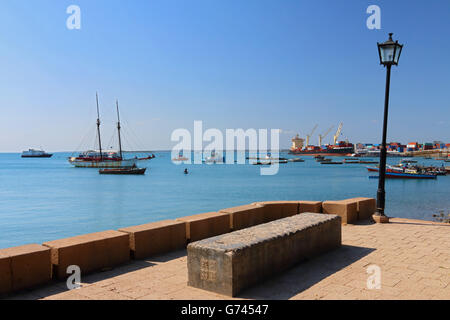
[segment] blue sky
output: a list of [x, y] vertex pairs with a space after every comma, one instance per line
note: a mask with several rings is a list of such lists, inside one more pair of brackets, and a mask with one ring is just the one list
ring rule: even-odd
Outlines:
[[[450, 2], [440, 0], [418, 1], [392, 1], [208, 0], [174, 1], [64, 0], [2, 0], [0, 6], [0, 152], [20, 151], [29, 147], [43, 147], [48, 151], [75, 150], [95, 125], [95, 92], [99, 91], [104, 140], [108, 142], [113, 134], [115, 117], [114, 102], [118, 97], [126, 127], [130, 128], [129, 146], [150, 149], [169, 149], [176, 143], [169, 141], [172, 130], [179, 128], [193, 129], [193, 120], [203, 120], [205, 128], [279, 128], [286, 132], [281, 135], [281, 147], [288, 147], [293, 133], [298, 132], [303, 136], [316, 124], [320, 125], [311, 142], [317, 143], [317, 134], [344, 122], [343, 136], [353, 142], [380, 142], [386, 70], [379, 65], [376, 43], [386, 40], [388, 32], [405, 45], [399, 65], [392, 72], [388, 139], [404, 142], [442, 140], [450, 143]], [[66, 25], [66, 8], [73, 3], [81, 7], [81, 30], [67, 30]], [[381, 30], [370, 30], [366, 27], [367, 7], [373, 4], [381, 7]]]

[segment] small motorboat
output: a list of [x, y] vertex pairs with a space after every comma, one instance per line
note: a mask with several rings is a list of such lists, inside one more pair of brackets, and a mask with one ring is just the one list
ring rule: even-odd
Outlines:
[[290, 161], [286, 160], [279, 160], [263, 161], [259, 161], [259, 160], [251, 164], [254, 165], [273, 165], [278, 163], [279, 164], [286, 164]]
[[349, 156], [353, 157], [361, 157], [361, 154], [358, 154], [354, 153]]
[[408, 164], [413, 163], [417, 163], [417, 160], [407, 159], [409, 158], [405, 158], [401, 160], [400, 163]]
[[[393, 166], [387, 165], [386, 168], [386, 172], [396, 172], [400, 173], [404, 172], [404, 168], [402, 167]], [[370, 172], [379, 172], [379, 168], [377, 167], [366, 167], [366, 169]]]
[[259, 161], [252, 163], [252, 165], [272, 165], [272, 162], [264, 162]]
[[343, 162], [339, 162], [328, 160], [330, 161], [323, 161], [319, 163], [324, 164], [334, 164], [336, 165], [343, 164]]
[[[388, 178], [392, 178], [415, 179], [436, 179], [437, 175], [433, 173], [429, 172], [423, 172], [423, 170], [419, 172], [417, 169], [401, 168], [393, 166], [387, 166], [386, 168], [385, 177]], [[379, 172], [379, 168], [367, 167], [368, 172]]]
[[344, 159], [343, 162], [347, 164], [357, 164], [361, 163], [360, 160], [350, 159]]
[[397, 178], [416, 179], [436, 179], [437, 175], [433, 174], [429, 174], [411, 173], [406, 172], [402, 173], [398, 172], [386, 172], [385, 176], [387, 177], [385, 178]]
[[208, 164], [221, 164], [225, 163], [225, 157], [220, 155], [214, 150], [212, 150], [210, 156], [203, 159], [202, 162]]
[[300, 158], [292, 158], [294, 159], [290, 159], [287, 161], [292, 162], [304, 162], [306, 161]]
[[99, 170], [99, 174], [104, 174], [123, 175], [144, 175], [146, 171], [146, 168], [141, 168], [134, 167], [130, 168], [121, 168], [105, 169], [101, 169]]

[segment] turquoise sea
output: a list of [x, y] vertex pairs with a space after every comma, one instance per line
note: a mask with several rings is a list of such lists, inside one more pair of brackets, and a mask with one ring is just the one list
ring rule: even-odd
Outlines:
[[[313, 157], [303, 157], [304, 163], [280, 164], [279, 174], [272, 176], [260, 176], [260, 166], [248, 165], [173, 165], [170, 152], [155, 152], [156, 158], [146, 163], [148, 169], [146, 176], [117, 176], [99, 175], [96, 169], [73, 168], [67, 161], [68, 153], [56, 153], [51, 159], [22, 159], [19, 154], [0, 154], [0, 249], [30, 243], [36, 243], [88, 233], [140, 224], [217, 210], [258, 201], [279, 200], [336, 200], [360, 196], [376, 197], [378, 180], [367, 178], [377, 173], [368, 173], [364, 164], [322, 165], [314, 161]], [[450, 176], [440, 176], [435, 180], [386, 180], [387, 200], [386, 213], [390, 216], [432, 220], [432, 215], [442, 210], [448, 211], [450, 207]], [[419, 159], [421, 163], [441, 165], [439, 161]], [[397, 163], [399, 159], [390, 158], [387, 163]], [[189, 176], [182, 173], [186, 167], [190, 172]], [[289, 157], [286, 153], [279, 156]]]

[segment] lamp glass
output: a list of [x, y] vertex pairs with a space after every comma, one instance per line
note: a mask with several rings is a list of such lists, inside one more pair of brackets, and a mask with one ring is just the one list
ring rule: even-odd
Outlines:
[[402, 49], [402, 46], [398, 44], [396, 44], [396, 50], [394, 59], [394, 63], [397, 64], [398, 64], [398, 63]]
[[[395, 61], [394, 56], [395, 44], [388, 44], [380, 47], [381, 55], [381, 63], [385, 64], [394, 63]], [[396, 52], [397, 60], [398, 62], [398, 55]]]

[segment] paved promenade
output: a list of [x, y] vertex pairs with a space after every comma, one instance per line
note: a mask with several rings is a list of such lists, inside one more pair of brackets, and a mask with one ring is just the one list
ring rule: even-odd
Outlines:
[[[259, 285], [243, 292], [238, 298], [243, 299], [446, 299], [450, 300], [450, 225], [439, 224], [417, 220], [399, 219], [391, 219], [391, 223], [382, 225], [369, 223], [342, 226], [343, 244], [341, 248], [304, 263], [280, 275], [263, 282]], [[10, 299], [80, 299], [151, 299], [230, 299], [223, 296], [187, 286], [186, 250], [143, 261], [133, 261], [125, 266], [82, 277], [83, 288], [67, 291], [65, 283], [55, 283], [51, 285], [10, 297]], [[381, 271], [381, 289], [367, 289], [367, 268], [372, 265], [379, 266]]]

